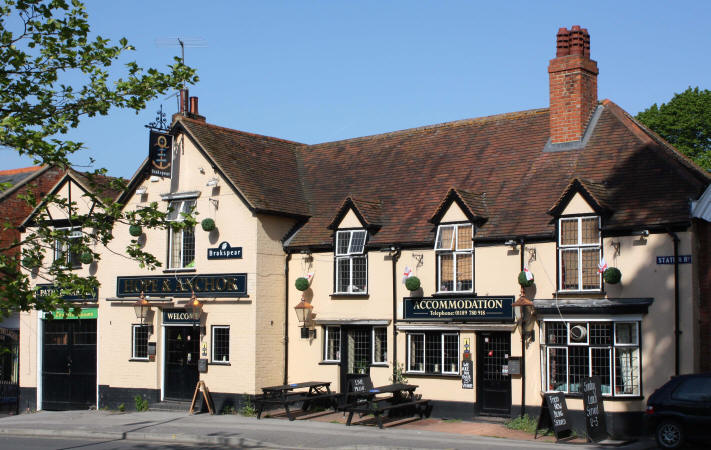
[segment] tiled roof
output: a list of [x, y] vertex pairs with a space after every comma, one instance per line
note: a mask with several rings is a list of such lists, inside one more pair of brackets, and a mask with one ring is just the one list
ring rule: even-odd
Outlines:
[[569, 184], [553, 207], [547, 213], [556, 216], [560, 215], [575, 193], [581, 193], [590, 206], [599, 214], [606, 216], [612, 212], [613, 208], [609, 205], [607, 187], [602, 183], [598, 183], [587, 180], [583, 180], [575, 178]]
[[378, 227], [381, 225], [382, 204], [380, 201], [370, 201], [362, 199], [358, 199], [348, 196], [339, 209], [337, 213], [327, 228], [331, 229], [335, 229], [346, 214], [352, 207], [361, 222], [364, 222], [365, 227], [369, 228]]
[[451, 188], [444, 199], [437, 208], [436, 212], [429, 220], [431, 223], [438, 224], [452, 202], [458, 201], [463, 211], [472, 222], [483, 223], [488, 217], [488, 212], [486, 204], [486, 195], [484, 194], [470, 192], [459, 189]]
[[75, 179], [100, 198], [107, 198], [116, 201], [124, 190], [119, 189], [115, 182], [117, 178], [104, 175], [94, 174], [87, 172], [81, 172], [71, 169], [68, 170]]
[[[179, 122], [217, 165], [224, 175], [236, 188], [251, 207], [259, 212], [267, 212], [301, 216], [310, 216], [309, 206], [299, 177], [296, 151], [305, 145], [290, 141], [253, 134], [220, 127], [197, 120], [180, 117]], [[330, 218], [334, 215], [338, 204], [329, 213]]]
[[29, 167], [14, 169], [0, 171], [0, 183], [4, 183], [8, 182], [12, 184], [12, 185], [16, 185], [34, 174], [38, 171], [42, 169], [42, 166], [32, 166]]

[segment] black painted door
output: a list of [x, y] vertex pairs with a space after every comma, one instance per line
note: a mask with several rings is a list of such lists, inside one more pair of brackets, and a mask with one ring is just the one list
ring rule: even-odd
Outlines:
[[96, 319], [77, 319], [61, 320], [45, 320], [43, 325], [42, 386], [42, 408], [46, 410], [58, 410], [87, 409], [96, 403]]
[[164, 397], [169, 399], [186, 400], [192, 399], [195, 388], [199, 378], [198, 368], [199, 350], [199, 326], [166, 326], [165, 385]]
[[340, 392], [344, 393], [348, 391], [348, 383], [351, 378], [370, 375], [370, 366], [372, 358], [371, 342], [372, 338], [372, 327], [368, 326], [343, 326], [341, 329], [341, 373]]
[[477, 336], [477, 365], [478, 395], [481, 414], [487, 414], [509, 416], [511, 408], [511, 381], [509, 375], [503, 373], [503, 366], [507, 366], [510, 353], [510, 346], [511, 332], [479, 332]]

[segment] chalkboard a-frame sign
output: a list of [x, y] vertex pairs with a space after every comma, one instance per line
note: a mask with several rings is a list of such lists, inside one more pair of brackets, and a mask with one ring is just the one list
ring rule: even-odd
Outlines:
[[595, 376], [583, 379], [583, 395], [586, 423], [586, 428], [588, 439], [593, 442], [599, 442], [608, 438], [608, 434], [606, 428], [606, 422], [602, 399], [601, 386], [601, 380], [599, 376]]
[[572, 431], [568, 414], [567, 405], [565, 399], [564, 393], [559, 392], [549, 393], [544, 394], [541, 411], [539, 417], [534, 436], [535, 439], [539, 430], [553, 431], [557, 440], [568, 438], [572, 438]]

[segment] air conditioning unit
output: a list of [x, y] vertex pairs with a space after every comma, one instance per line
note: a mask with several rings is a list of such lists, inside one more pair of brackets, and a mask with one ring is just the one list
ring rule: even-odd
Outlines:
[[571, 341], [576, 342], [581, 342], [586, 340], [587, 336], [587, 330], [586, 326], [582, 325], [575, 325], [570, 328], [570, 337]]

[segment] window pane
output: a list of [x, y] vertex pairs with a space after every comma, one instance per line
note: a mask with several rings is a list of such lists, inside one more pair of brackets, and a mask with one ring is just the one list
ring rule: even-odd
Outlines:
[[172, 201], [169, 205], [169, 211], [166, 217], [167, 221], [174, 221], [178, 220], [180, 216], [179, 214], [181, 210], [182, 204], [182, 202], [178, 201]]
[[346, 255], [348, 252], [349, 243], [351, 234], [350, 232], [337, 232], [336, 239], [337, 237], [336, 248], [336, 255]]
[[561, 286], [563, 290], [578, 289], [578, 249], [573, 249], [571, 250], [562, 250], [560, 254], [561, 254], [560, 262], [561, 266]]
[[443, 254], [439, 255], [440, 267], [440, 274], [439, 291], [452, 291], [454, 286], [453, 259], [453, 254]]
[[611, 394], [612, 392], [611, 388], [610, 365], [610, 348], [591, 348], [591, 354], [592, 376], [599, 376], [601, 380], [601, 388], [602, 394]]
[[559, 345], [563, 344], [567, 344], [568, 340], [567, 336], [568, 332], [566, 324], [563, 322], [545, 322], [546, 326], [546, 334], [547, 344], [555, 344]]
[[366, 231], [353, 231], [349, 251], [347, 251], [351, 254], [362, 254], [364, 250], [364, 246], [366, 237]]
[[355, 373], [366, 374], [371, 356], [371, 329], [359, 328], [347, 331], [345, 338], [347, 339], [348, 351], [348, 357], [347, 366], [348, 373]]
[[593, 217], [591, 218], [581, 218], [581, 222], [582, 234], [581, 244], [595, 244], [599, 243], [599, 221], [597, 217]]
[[409, 349], [408, 371], [424, 371], [424, 334], [412, 334], [408, 335], [409, 339]]
[[459, 368], [458, 364], [459, 358], [459, 346], [458, 339], [460, 337], [456, 334], [444, 334], [444, 363], [443, 372], [452, 373], [459, 373]]
[[454, 226], [440, 226], [438, 229], [438, 236], [437, 241], [435, 247], [436, 250], [453, 250]]
[[590, 322], [589, 327], [589, 341], [590, 345], [603, 345], [608, 346], [612, 344], [612, 324], [608, 322]]
[[636, 345], [638, 343], [637, 328], [637, 323], [633, 322], [619, 322], [615, 324], [616, 333], [615, 336], [616, 342], [614, 343], [623, 345], [628, 344]]
[[442, 369], [441, 367], [442, 361], [442, 333], [434, 333], [430, 332], [425, 334], [425, 371], [428, 373], [441, 373]]
[[582, 379], [589, 376], [589, 348], [586, 346], [572, 346], [568, 348], [569, 354], [569, 359], [570, 387], [569, 392], [573, 393], [582, 392]]
[[132, 327], [134, 332], [133, 341], [134, 345], [132, 358], [148, 358], [148, 354], [147, 349], [148, 345], [148, 332], [149, 328], [146, 326], [136, 325]]
[[473, 270], [473, 254], [456, 254], [457, 264], [456, 291], [468, 291], [472, 290], [473, 284], [472, 270]]
[[351, 259], [346, 257], [337, 259], [337, 292], [349, 292], [348, 288], [350, 284], [350, 271]]
[[326, 352], [325, 359], [333, 361], [340, 361], [340, 327], [327, 327], [327, 331]]
[[548, 391], [562, 391], [567, 392], [567, 348], [556, 348], [548, 347], [548, 380], [549, 382]]
[[560, 245], [578, 245], [578, 219], [562, 219], [560, 222]]
[[472, 225], [461, 225], [457, 227], [458, 232], [457, 241], [457, 250], [467, 250], [472, 248]]
[[387, 362], [387, 328], [381, 327], [375, 327], [374, 330], [374, 363], [383, 363]]
[[213, 362], [229, 362], [229, 327], [213, 327]]
[[[615, 348], [615, 376], [616, 394], [635, 395], [640, 395], [639, 358], [639, 348]], [[707, 391], [707, 395], [711, 394], [711, 384]]]
[[599, 249], [594, 248], [592, 249], [582, 249], [582, 269], [583, 289], [600, 289], [600, 280], [601, 276], [598, 271], [599, 257]]
[[183, 230], [183, 263], [182, 267], [195, 267], [195, 241], [194, 228], [190, 227]]
[[672, 395], [673, 399], [692, 401], [708, 401], [709, 396], [711, 396], [711, 377], [700, 377], [696, 378], [690, 378], [683, 382], [680, 386], [676, 388]]
[[181, 251], [183, 246], [182, 243], [182, 239], [183, 235], [182, 230], [174, 230], [170, 227], [169, 232], [171, 237], [170, 258], [170, 268], [178, 268], [182, 267]]
[[353, 273], [353, 279], [351, 288], [351, 292], [367, 292], [367, 265], [365, 257], [352, 257]]

